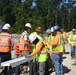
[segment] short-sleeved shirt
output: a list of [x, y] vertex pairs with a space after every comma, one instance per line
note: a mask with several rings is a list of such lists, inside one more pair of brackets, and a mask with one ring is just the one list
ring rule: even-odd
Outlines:
[[25, 33], [24, 38], [25, 41], [28, 40], [28, 35], [27, 31], [25, 31], [26, 35]]

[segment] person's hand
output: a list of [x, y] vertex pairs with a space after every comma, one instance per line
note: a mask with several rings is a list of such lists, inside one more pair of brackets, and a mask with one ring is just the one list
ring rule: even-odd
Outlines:
[[28, 58], [32, 57], [29, 55], [24, 56], [27, 58]]
[[45, 44], [49, 41], [46, 40], [44, 40], [43, 43]]
[[49, 49], [49, 46], [47, 45], [44, 47], [47, 49]]

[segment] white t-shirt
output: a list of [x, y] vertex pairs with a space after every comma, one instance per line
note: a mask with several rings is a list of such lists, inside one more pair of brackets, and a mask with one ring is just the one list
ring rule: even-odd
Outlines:
[[27, 31], [25, 31], [26, 35], [25, 33], [24, 38], [25, 41], [28, 40], [28, 35]]

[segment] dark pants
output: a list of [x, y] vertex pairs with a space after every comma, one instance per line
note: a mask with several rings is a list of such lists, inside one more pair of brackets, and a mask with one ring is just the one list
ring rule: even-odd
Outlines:
[[[3, 62], [10, 60], [11, 60], [11, 52], [4, 53], [0, 52], [0, 63]], [[3, 74], [3, 75], [7, 75], [8, 69], [8, 67], [4, 67]]]
[[29, 65], [30, 70], [30, 74], [28, 75], [38, 75], [38, 65], [37, 61], [32, 61], [34, 62], [29, 62], [28, 67]]
[[39, 75], [50, 75], [48, 69], [47, 61], [43, 62], [39, 62], [38, 64], [39, 68]]
[[47, 60], [48, 70], [52, 69], [50, 70], [53, 71], [54, 67], [52, 60], [52, 53], [48, 53], [48, 58]]

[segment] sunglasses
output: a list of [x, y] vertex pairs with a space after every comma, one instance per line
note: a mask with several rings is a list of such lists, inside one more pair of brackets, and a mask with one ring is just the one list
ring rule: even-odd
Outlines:
[[43, 29], [39, 29], [37, 30], [41, 30]]

